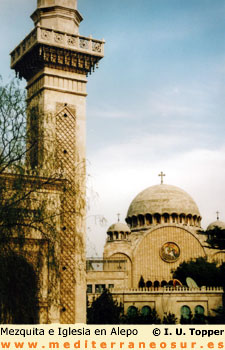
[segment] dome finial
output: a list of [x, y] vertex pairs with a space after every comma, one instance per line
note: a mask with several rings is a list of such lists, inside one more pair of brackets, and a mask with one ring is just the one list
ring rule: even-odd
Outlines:
[[161, 172], [158, 176], [162, 177], [161, 178], [161, 184], [163, 184], [163, 177], [167, 175], [165, 174], [161, 171]]
[[219, 214], [220, 214], [218, 210], [217, 209], [216, 215], [217, 213], [217, 220], [219, 220]]
[[120, 222], [120, 213], [117, 214], [118, 218], [118, 222]]

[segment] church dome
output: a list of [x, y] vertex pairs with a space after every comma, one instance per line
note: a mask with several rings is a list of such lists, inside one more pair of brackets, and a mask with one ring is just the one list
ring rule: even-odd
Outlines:
[[124, 223], [118, 222], [113, 224], [108, 228], [107, 233], [108, 237], [107, 240], [108, 242], [115, 241], [127, 240], [129, 235], [131, 232], [131, 231], [128, 225]]
[[201, 218], [199, 210], [196, 204], [189, 194], [177, 187], [171, 185], [161, 184], [159, 185], [151, 186], [138, 194], [131, 203], [128, 211], [126, 221], [131, 227], [144, 226], [152, 224], [173, 223], [195, 226], [199, 227]]
[[218, 228], [224, 230], [225, 230], [225, 222], [218, 220], [217, 220], [213, 222], [207, 227], [207, 231], [212, 230], [216, 228]]
[[108, 228], [107, 232], [128, 232], [129, 234], [130, 230], [130, 229], [127, 224], [119, 222], [113, 224]]

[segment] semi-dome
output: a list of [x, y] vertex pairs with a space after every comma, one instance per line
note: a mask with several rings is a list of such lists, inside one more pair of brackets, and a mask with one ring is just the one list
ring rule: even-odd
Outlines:
[[139, 193], [130, 204], [127, 215], [126, 221], [131, 227], [144, 226], [151, 224], [172, 223], [184, 224], [199, 227], [201, 218], [199, 210], [196, 204], [190, 195], [183, 190], [175, 186], [163, 184], [159, 184], [148, 188]]
[[207, 227], [207, 231], [212, 230], [216, 228], [218, 228], [224, 230], [225, 230], [225, 222], [218, 220], [217, 220], [213, 222]]

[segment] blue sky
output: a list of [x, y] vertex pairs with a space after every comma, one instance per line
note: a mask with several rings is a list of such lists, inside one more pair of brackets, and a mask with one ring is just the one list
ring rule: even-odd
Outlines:
[[[121, 218], [125, 218], [128, 206], [137, 193], [149, 186], [159, 183], [158, 173], [162, 170], [166, 173], [165, 183], [176, 185], [190, 193], [197, 203], [203, 218], [203, 227], [215, 219], [217, 209], [221, 212], [220, 217], [225, 221], [225, 142], [224, 138], [225, 122], [225, 0], [78, 0], [78, 8], [84, 18], [80, 28], [80, 34], [106, 40], [104, 59], [100, 62], [98, 70], [89, 77], [87, 107], [87, 150], [90, 202], [91, 207], [88, 215], [89, 253], [95, 254], [92, 248], [95, 241], [97, 254], [101, 252], [107, 227], [116, 220], [116, 213], [121, 212]], [[1, 63], [1, 73], [6, 81], [10, 75], [8, 53], [34, 27], [29, 17], [36, 6], [36, 0], [0, 0], [1, 8], [0, 31], [6, 35], [0, 47]], [[97, 214], [105, 216], [108, 222], [103, 228], [94, 222]]]

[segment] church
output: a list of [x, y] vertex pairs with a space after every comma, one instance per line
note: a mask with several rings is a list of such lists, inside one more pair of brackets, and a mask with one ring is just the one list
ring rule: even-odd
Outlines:
[[[160, 172], [161, 184], [151, 186], [139, 193], [132, 201], [127, 212], [126, 223], [118, 222], [111, 225], [107, 231], [107, 236], [102, 259], [91, 259], [87, 261], [87, 287], [88, 299], [90, 303], [105, 289], [109, 289], [116, 300], [124, 305], [124, 314], [134, 314], [138, 311], [147, 316], [151, 309], [155, 309], [161, 318], [167, 313], [174, 313], [179, 320], [181, 316], [186, 317], [200, 313], [206, 315], [213, 314], [213, 310], [222, 305], [222, 288], [212, 287], [203, 287], [199, 288], [193, 280], [189, 287], [183, 285], [177, 280], [173, 280], [172, 273], [182, 262], [201, 257], [206, 258], [210, 261], [216, 261], [220, 264], [225, 261], [225, 251], [211, 249], [207, 246], [205, 235], [199, 234], [201, 227], [201, 215], [197, 205], [190, 195], [180, 188], [163, 183], [164, 173]], [[209, 230], [215, 226], [225, 229], [225, 223], [218, 220], [208, 225]], [[140, 279], [145, 282], [145, 288], [139, 288]]]

